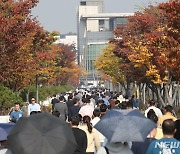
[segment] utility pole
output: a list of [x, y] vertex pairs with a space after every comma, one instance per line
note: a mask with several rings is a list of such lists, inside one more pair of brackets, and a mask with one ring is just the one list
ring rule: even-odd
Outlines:
[[36, 75], [36, 100], [37, 104], [39, 101], [38, 98], [39, 100], [38, 94], [39, 93], [38, 89], [39, 91], [38, 86], [38, 75]]

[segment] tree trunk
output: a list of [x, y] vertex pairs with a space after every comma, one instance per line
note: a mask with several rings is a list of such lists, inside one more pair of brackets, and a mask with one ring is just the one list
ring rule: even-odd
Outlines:
[[[175, 99], [178, 93], [179, 87], [179, 83], [177, 83], [177, 85], [175, 89], [174, 94], [170, 96], [169, 90], [169, 86], [167, 85], [165, 85], [165, 96], [167, 100], [167, 102], [168, 104], [173, 106], [173, 105], [175, 101]], [[172, 86], [171, 84], [170, 86]]]
[[29, 102], [29, 97], [30, 89], [28, 88], [26, 95], [26, 102]]
[[161, 87], [159, 86], [157, 86], [157, 95], [159, 96], [157, 96], [159, 99], [163, 107], [167, 106], [166, 105], [162, 97], [161, 92]]

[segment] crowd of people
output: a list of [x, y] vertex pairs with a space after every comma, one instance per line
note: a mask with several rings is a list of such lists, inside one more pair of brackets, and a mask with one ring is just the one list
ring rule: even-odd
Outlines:
[[[144, 142], [119, 142], [113, 143], [108, 141], [105, 136], [95, 129], [94, 127], [108, 111], [113, 109], [120, 110], [132, 110], [139, 109], [138, 107], [139, 105], [135, 95], [130, 96], [123, 96], [122, 93], [112, 92], [105, 90], [94, 90], [90, 91], [80, 90], [73, 93], [63, 93], [58, 96], [54, 95], [51, 102], [52, 106], [52, 112], [51, 114], [55, 116], [68, 123], [72, 128], [77, 144], [78, 145], [74, 154], [132, 154], [130, 153], [139, 154], [180, 154], [180, 119], [177, 119], [172, 106], [168, 105], [164, 108], [162, 110], [156, 107], [156, 104], [154, 100], [149, 101], [147, 108], [143, 114], [149, 119], [156, 123], [157, 127], [152, 130], [148, 135]], [[32, 98], [31, 101], [27, 108], [27, 116], [31, 116], [35, 114], [41, 113], [41, 109], [40, 105], [36, 102], [35, 98]], [[16, 123], [20, 118], [24, 116], [24, 112], [20, 110], [20, 106], [19, 103], [16, 103], [14, 109], [10, 114], [10, 122]], [[0, 154], [4, 153], [3, 152], [1, 147]]]

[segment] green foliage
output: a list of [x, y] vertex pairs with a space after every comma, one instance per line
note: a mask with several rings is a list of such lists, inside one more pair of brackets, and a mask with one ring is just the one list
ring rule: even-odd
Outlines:
[[[27, 96], [29, 92], [29, 99], [32, 99], [31, 98], [36, 96], [36, 87], [34, 86], [31, 86], [27, 87], [21, 90], [20, 92], [20, 96], [25, 103], [27, 100]], [[29, 100], [29, 101], [30, 101], [31, 100]]]
[[21, 97], [18, 96], [18, 95], [8, 88], [2, 85], [0, 85], [0, 108], [4, 107], [9, 108], [7, 107], [11, 107], [13, 106], [15, 102], [19, 102], [21, 105], [22, 101]]
[[46, 99], [47, 97], [52, 96], [55, 94], [59, 94], [63, 92], [65, 92], [72, 89], [71, 87], [67, 86], [43, 86], [39, 88], [39, 101], [42, 101]]
[[[68, 91], [72, 89], [72, 87], [64, 85], [62, 86], [45, 86], [39, 87], [39, 101], [42, 101], [46, 99], [47, 97], [52, 96], [55, 94], [60, 94], [60, 93]], [[35, 86], [31, 86], [30, 88], [29, 86], [29, 99], [31, 99], [33, 97], [37, 98], [36, 97], [36, 88]], [[21, 91], [20, 96], [22, 97], [23, 101], [26, 101], [26, 94], [28, 93], [28, 89], [26, 87], [25, 89]]]
[[59, 36], [60, 34], [60, 32], [58, 31], [52, 31], [50, 34], [50, 35], [55, 36]]

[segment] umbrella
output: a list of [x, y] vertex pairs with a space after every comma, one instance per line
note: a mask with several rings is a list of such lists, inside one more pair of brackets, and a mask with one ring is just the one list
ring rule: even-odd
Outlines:
[[156, 124], [150, 120], [148, 119], [137, 110], [117, 110], [113, 109], [105, 114], [102, 118], [95, 126], [96, 129], [100, 132], [107, 138], [109, 142], [113, 142], [132, 141], [144, 141], [148, 134], [152, 129], [156, 127]]
[[0, 127], [0, 141], [4, 141], [7, 140], [7, 133], [4, 129]]
[[0, 127], [4, 129], [7, 133], [8, 135], [14, 126], [15, 124], [15, 123], [0, 123]]
[[22, 117], [16, 124], [8, 136], [8, 140], [9, 146], [12, 151], [13, 154], [72, 154], [76, 148], [76, 143], [74, 135], [70, 126], [64, 121], [54, 116], [44, 112], [45, 113], [41, 113], [33, 115], [29, 117]]

